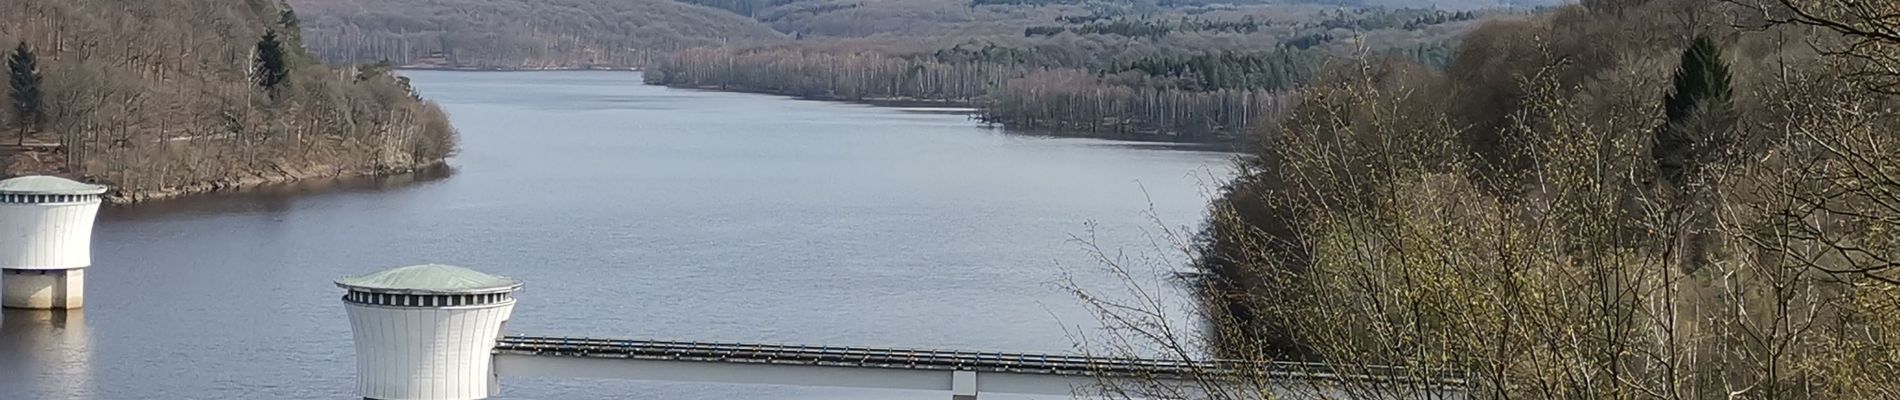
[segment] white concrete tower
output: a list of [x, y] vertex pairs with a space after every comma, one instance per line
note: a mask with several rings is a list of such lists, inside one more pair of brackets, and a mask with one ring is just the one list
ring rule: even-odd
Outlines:
[[49, 176], [24, 176], [0, 181], [0, 307], [29, 309], [74, 309], [83, 307], [84, 271], [91, 264], [90, 249], [93, 226], [106, 187]]
[[523, 286], [519, 281], [453, 266], [432, 264], [396, 268], [372, 274], [342, 278], [334, 283], [348, 291], [343, 298], [352, 327], [357, 355], [359, 393], [364, 399], [391, 400], [468, 400], [488, 398], [497, 388], [492, 351], [515, 304], [513, 293]]

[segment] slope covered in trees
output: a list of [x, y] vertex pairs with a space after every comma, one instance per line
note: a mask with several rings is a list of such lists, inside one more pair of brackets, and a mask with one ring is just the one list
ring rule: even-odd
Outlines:
[[305, 44], [320, 58], [335, 63], [371, 63], [385, 60], [400, 66], [518, 69], [555, 68], [639, 68], [655, 59], [685, 48], [756, 42], [781, 36], [775, 31], [745, 17], [709, 8], [662, 0], [293, 0], [305, 29]]
[[387, 69], [334, 69], [316, 62], [301, 49], [297, 17], [275, 1], [156, 0], [129, 2], [93, 0], [15, 0], [0, 15], [0, 42], [10, 49], [9, 86], [0, 89], [16, 102], [0, 121], [19, 137], [5, 141], [24, 145], [6, 149], [7, 174], [54, 173], [112, 185], [121, 199], [210, 190], [231, 185], [295, 178], [404, 171], [439, 163], [454, 151], [456, 134], [438, 107], [416, 97]]
[[[1206, 343], [1237, 359], [1310, 359], [1340, 370], [1407, 374], [1410, 383], [1324, 382], [1318, 390], [1351, 398], [1424, 398], [1445, 393], [1431, 381], [1457, 375], [1472, 398], [1856, 399], [1900, 397], [1900, 266], [1900, 195], [1900, 97], [1890, 89], [1900, 74], [1900, 26], [1892, 18], [1900, 3], [1854, 3], [1825, 0], [1588, 0], [1531, 20], [1489, 23], [1466, 36], [1447, 70], [1435, 70], [1402, 58], [1364, 56], [1327, 68], [1284, 117], [1257, 130], [1261, 144], [1212, 206], [1212, 217], [1196, 248], [1214, 330], [1207, 335], [1137, 335], [1167, 331], [1152, 324], [1167, 310], [1136, 304], [1098, 304], [1098, 311], [1129, 333], [1127, 348], [1176, 349], [1189, 358]], [[1257, 398], [1229, 390], [1210, 398]], [[1143, 397], [1142, 385], [1128, 385], [1130, 397]]]
[[[648, 69], [650, 83], [774, 93], [821, 99], [947, 103], [978, 107], [984, 120], [1013, 127], [1061, 133], [1151, 140], [1232, 141], [1266, 115], [1282, 110], [1289, 91], [1306, 83], [1324, 64], [1363, 49], [1412, 57], [1440, 66], [1449, 58], [1450, 42], [1481, 18], [1508, 18], [1522, 15], [1514, 11], [1457, 12], [1411, 9], [1338, 9], [1319, 7], [1166, 8], [1145, 12], [1127, 4], [1091, 3], [1085, 6], [975, 5], [943, 0], [894, 0], [862, 3], [855, 7], [789, 13], [803, 2], [769, 8], [759, 18], [781, 28], [811, 33], [798, 41], [755, 46], [731, 46], [691, 50]], [[895, 21], [894, 15], [915, 15], [923, 23], [885, 25], [876, 21]]]

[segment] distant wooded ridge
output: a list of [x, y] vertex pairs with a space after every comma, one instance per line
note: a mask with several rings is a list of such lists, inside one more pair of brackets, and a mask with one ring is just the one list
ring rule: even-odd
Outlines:
[[[781, 43], [700, 48], [684, 51], [646, 70], [649, 82], [676, 86], [773, 93], [820, 99], [877, 102], [935, 103], [978, 107], [982, 120], [1021, 129], [1138, 140], [1229, 142], [1285, 108], [1289, 96], [1328, 64], [1360, 52], [1411, 59], [1440, 69], [1450, 60], [1458, 35], [1483, 20], [1525, 18], [1526, 10], [1451, 11], [1419, 9], [1254, 6], [1214, 8], [1194, 7], [1157, 8], [1155, 12], [1062, 5], [961, 5], [953, 10], [973, 16], [964, 22], [941, 17], [936, 27], [904, 28], [863, 37], [809, 36]], [[946, 37], [912, 32], [917, 29], [955, 31], [967, 35]]]
[[1561, 1], [1367, 1], [1112, 2], [955, 0], [559, 0], [537, 1], [507, 0], [294, 0], [308, 22], [307, 44], [319, 57], [340, 62], [388, 61], [399, 66], [454, 69], [645, 69], [651, 83], [790, 95], [818, 99], [978, 106], [984, 120], [1020, 128], [1148, 140], [1229, 141], [1277, 109], [1289, 92], [1311, 79], [1324, 63], [1362, 51], [1405, 57], [1440, 68], [1450, 60], [1457, 36], [1483, 19], [1522, 18], [1533, 8]]
[[638, 68], [668, 54], [687, 48], [776, 39], [784, 36], [748, 18], [717, 10], [664, 0], [451, 0], [435, 1], [399, 0], [297, 0], [291, 2], [306, 21], [306, 46], [320, 58], [337, 63], [367, 63], [385, 61], [401, 66], [515, 69], [614, 68]]
[[[956, 0], [839, 1], [835, 0], [382, 0], [289, 0], [304, 20], [306, 45], [313, 54], [331, 63], [371, 63], [385, 60], [399, 66], [516, 69], [640, 68], [689, 47], [764, 44], [813, 37], [861, 38], [881, 35], [914, 36], [927, 34], [965, 39], [1018, 34], [1037, 29], [1059, 29], [1059, 19], [1124, 13], [1139, 21], [1141, 14], [1179, 10], [1200, 14], [1264, 5], [1296, 7], [1295, 15], [1316, 8], [1407, 8], [1455, 13], [1495, 8], [1531, 8], [1561, 4], [1563, 0], [1310, 0], [1288, 1], [1265, 0], [1224, 2], [1166, 1], [1158, 3], [1112, 2]], [[1090, 29], [1116, 30], [1112, 21], [1099, 21], [1105, 26]], [[1197, 29], [1242, 29], [1237, 26], [1211, 26]]]

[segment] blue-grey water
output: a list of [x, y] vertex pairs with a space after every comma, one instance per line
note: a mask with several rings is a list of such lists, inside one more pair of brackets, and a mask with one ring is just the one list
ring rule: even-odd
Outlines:
[[[345, 399], [354, 397], [354, 349], [333, 278], [426, 261], [455, 264], [522, 279], [528, 284], [508, 328], [510, 334], [645, 338], [1042, 352], [1068, 352], [1076, 334], [1098, 334], [1099, 325], [1059, 283], [1071, 275], [1082, 287], [1113, 292], [1122, 288], [1073, 238], [1092, 235], [1106, 249], [1163, 258], [1137, 263], [1137, 279], [1161, 287], [1178, 254], [1153, 251], [1159, 228], [1198, 225], [1209, 189], [1227, 174], [1227, 154], [1119, 142], [1010, 135], [957, 114], [644, 86], [635, 73], [595, 72], [408, 72], [421, 92], [443, 105], [464, 137], [451, 171], [211, 195], [106, 209], [97, 228], [85, 310], [64, 313], [7, 311], [0, 323], [0, 399]], [[944, 393], [503, 377], [502, 399], [942, 399]], [[1184, 306], [1178, 290], [1164, 296]]]

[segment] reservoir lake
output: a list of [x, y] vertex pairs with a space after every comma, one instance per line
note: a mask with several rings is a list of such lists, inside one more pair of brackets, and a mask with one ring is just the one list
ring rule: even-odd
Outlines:
[[[399, 176], [296, 184], [104, 208], [95, 232], [84, 310], [61, 313], [7, 310], [0, 322], [0, 399], [355, 399], [355, 351], [335, 278], [409, 264], [449, 263], [525, 281], [507, 334], [1063, 353], [1102, 327], [1063, 283], [1112, 296], [1127, 286], [1091, 258], [1086, 241], [1129, 260], [1136, 283], [1163, 293], [1183, 325], [1192, 304], [1172, 275], [1187, 258], [1170, 247], [1164, 229], [1191, 234], [1202, 222], [1209, 193], [1231, 174], [1230, 153], [1153, 144], [1015, 134], [949, 110], [895, 108], [643, 85], [637, 72], [404, 72], [422, 95], [441, 104], [462, 134], [461, 151], [446, 168]], [[947, 393], [657, 382], [511, 378], [504, 375], [500, 399], [944, 399]]]

